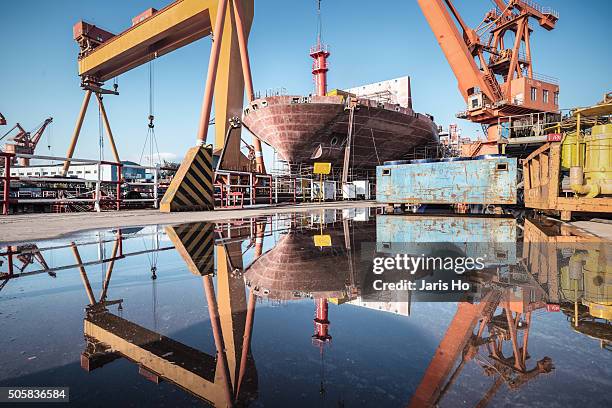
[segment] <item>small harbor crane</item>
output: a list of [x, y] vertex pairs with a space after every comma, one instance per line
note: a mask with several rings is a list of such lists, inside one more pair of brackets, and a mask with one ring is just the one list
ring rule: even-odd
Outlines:
[[[26, 131], [20, 123], [16, 123], [13, 127], [0, 138], [1, 141], [16, 129], [17, 133], [6, 140], [9, 142], [5, 144], [3, 151], [6, 153], [16, 153], [33, 155], [36, 148], [47, 126], [54, 120], [50, 116], [32, 131]], [[29, 158], [18, 158], [12, 157], [12, 165], [17, 163], [22, 166], [27, 166], [31, 163]]]

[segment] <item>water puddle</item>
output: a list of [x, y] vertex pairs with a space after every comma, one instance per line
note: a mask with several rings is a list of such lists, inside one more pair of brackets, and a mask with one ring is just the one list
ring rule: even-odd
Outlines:
[[[517, 221], [511, 218], [425, 214], [413, 215], [378, 215], [373, 207], [277, 215], [219, 223], [195, 223], [86, 232], [65, 238], [0, 247], [0, 386], [70, 387], [70, 402], [92, 405], [189, 406], [203, 402], [216, 406], [434, 406], [451, 407], [496, 406], [610, 406], [612, 382], [612, 285], [610, 245], [547, 219]], [[401, 254], [423, 259], [421, 267], [410, 271]], [[402, 282], [421, 290], [394, 289], [385, 284]], [[470, 286], [468, 290], [451, 287], [456, 278]], [[441, 262], [452, 259], [451, 275]]]

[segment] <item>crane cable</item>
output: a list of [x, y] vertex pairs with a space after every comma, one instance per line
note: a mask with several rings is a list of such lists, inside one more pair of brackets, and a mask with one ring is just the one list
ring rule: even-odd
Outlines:
[[98, 122], [99, 144], [99, 160], [102, 161], [104, 160], [104, 132], [102, 118], [101, 107], [99, 103], [98, 108]]
[[157, 153], [158, 163], [161, 163], [161, 157], [155, 134], [154, 125], [154, 70], [153, 59], [149, 63], [149, 103], [148, 128], [147, 133], [139, 161], [141, 164], [148, 142], [149, 144], [149, 166], [154, 167], [154, 149]]

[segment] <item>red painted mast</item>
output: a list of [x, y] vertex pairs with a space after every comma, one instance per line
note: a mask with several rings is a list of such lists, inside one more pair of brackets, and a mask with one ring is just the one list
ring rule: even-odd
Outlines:
[[321, 346], [333, 339], [329, 333], [329, 327], [330, 323], [328, 319], [328, 302], [326, 298], [315, 299], [316, 307], [316, 312], [314, 320], [315, 332], [313, 336], [313, 343]]
[[327, 59], [330, 55], [327, 46], [318, 41], [316, 45], [311, 48], [310, 55], [313, 59], [312, 72], [315, 84], [315, 91], [316, 95], [323, 96], [327, 94], [327, 72], [328, 70]]
[[321, 42], [321, 30], [322, 26], [320, 6], [320, 0], [319, 0], [317, 12], [318, 16], [318, 22], [317, 43], [310, 50], [310, 57], [313, 58], [312, 72], [315, 85], [315, 94], [321, 96], [325, 96], [327, 92], [327, 72], [328, 70], [327, 59], [330, 55], [328, 47]]

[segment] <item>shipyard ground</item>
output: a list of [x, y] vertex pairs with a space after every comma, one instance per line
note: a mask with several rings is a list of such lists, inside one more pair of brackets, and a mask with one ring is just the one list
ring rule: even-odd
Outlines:
[[163, 225], [187, 222], [212, 221], [223, 221], [233, 219], [262, 216], [280, 213], [290, 213], [311, 211], [319, 209], [337, 209], [371, 207], [376, 206], [376, 201], [358, 201], [294, 204], [241, 209], [189, 212], [162, 213], [157, 210], [151, 209], [146, 210], [112, 211], [97, 213], [86, 212], [78, 213], [62, 213], [58, 214], [44, 213], [20, 214], [0, 217], [0, 244], [13, 244], [38, 239], [47, 239], [56, 238], [73, 233], [96, 229], [151, 225]]

